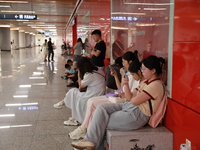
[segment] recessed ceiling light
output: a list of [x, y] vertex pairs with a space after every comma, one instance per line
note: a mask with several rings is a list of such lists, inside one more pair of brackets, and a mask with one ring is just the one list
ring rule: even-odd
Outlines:
[[35, 26], [31, 26], [31, 28], [37, 28], [38, 29], [40, 28], [43, 29], [41, 28], [46, 29], [48, 28], [49, 29], [53, 29], [57, 28], [52, 26], [51, 28], [51, 26], [49, 27], [50, 26], [46, 27]]
[[0, 25], [0, 27], [10, 27], [10, 25]]
[[173, 3], [136, 3], [126, 2], [123, 4], [127, 4], [140, 5], [173, 5]]
[[19, 28], [12, 28], [9, 30], [19, 30]]
[[1, 12], [5, 12], [16, 13], [35, 13], [35, 11], [15, 11], [5, 10], [1, 10]]
[[115, 14], [128, 15], [146, 15], [146, 13], [132, 13], [120, 12], [113, 12], [110, 14]]
[[144, 10], [166, 10], [166, 8], [144, 8]]
[[[0, 7], [5, 7], [3, 8], [11, 7], [8, 5], [0, 5]], [[0, 0], [0, 2], [1, 2], [1, 1]]]
[[32, 27], [37, 26], [54, 26], [56, 25], [46, 24], [31, 24], [26, 26], [34, 26]]
[[18, 21], [30, 21], [28, 20], [15, 20]]
[[6, 3], [28, 3], [28, 1], [0, 1], [1, 4], [1, 2]]

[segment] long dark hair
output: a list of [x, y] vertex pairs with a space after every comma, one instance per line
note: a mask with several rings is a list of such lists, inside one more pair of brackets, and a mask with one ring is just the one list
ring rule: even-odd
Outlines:
[[117, 64], [121, 67], [123, 67], [122, 61], [122, 57], [118, 57], [117, 59], [116, 57], [115, 64]]
[[80, 42], [82, 46], [82, 49], [84, 49], [84, 45], [81, 38], [79, 38], [78, 37], [77, 42]]
[[152, 55], [148, 57], [143, 60], [142, 63], [145, 67], [151, 70], [154, 69], [156, 70], [156, 74], [158, 75], [162, 74], [162, 68], [165, 63], [165, 59], [164, 59], [161, 57], [157, 58], [159, 57]]
[[79, 38], [78, 37], [77, 42], [79, 42], [83, 43], [81, 38]]
[[89, 73], [93, 73], [93, 72], [98, 70], [98, 68], [94, 65], [91, 63], [90, 59], [89, 59], [85, 57], [82, 57], [78, 59], [77, 64], [77, 68], [78, 68], [80, 72], [80, 76], [82, 80], [83, 79], [83, 75], [84, 76], [86, 72]]
[[138, 71], [141, 71], [141, 65], [142, 63], [138, 60], [136, 60], [130, 64], [128, 70], [132, 73], [134, 73], [138, 74]]
[[137, 53], [139, 52], [137, 51], [138, 50], [134, 51], [134, 53], [130, 51], [129, 51], [125, 53], [124, 54], [122, 57], [124, 60], [128, 61], [129, 64], [130, 61], [135, 62], [133, 61], [138, 60]]

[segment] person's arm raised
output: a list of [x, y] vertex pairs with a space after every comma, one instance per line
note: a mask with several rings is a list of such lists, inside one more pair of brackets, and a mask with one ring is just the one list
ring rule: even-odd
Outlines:
[[115, 70], [111, 69], [110, 68], [110, 73], [113, 77], [114, 76], [116, 84], [116, 85], [118, 89], [121, 88], [121, 84], [119, 79]]

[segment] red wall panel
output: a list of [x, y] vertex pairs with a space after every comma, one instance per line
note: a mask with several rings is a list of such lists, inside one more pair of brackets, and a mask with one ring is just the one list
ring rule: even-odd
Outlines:
[[174, 41], [200, 41], [200, 14], [200, 1], [198, 0], [175, 0], [175, 4], [174, 25], [174, 32], [175, 30], [174, 37]]
[[200, 60], [200, 1], [196, 0], [175, 0], [174, 21], [174, 40], [173, 47], [174, 45], [173, 53], [172, 91], [172, 100], [169, 99], [168, 107], [165, 120], [165, 126], [169, 129], [174, 133], [174, 150], [180, 149], [180, 144], [185, 143], [186, 138], [190, 140], [192, 144], [192, 150], [200, 150], [200, 102], [200, 66], [199, 68]]
[[173, 64], [173, 69], [172, 90], [172, 99], [173, 99], [186, 106], [200, 113], [200, 66], [199, 68], [200, 60], [200, 42], [195, 42], [193, 43], [189, 42], [185, 43], [181, 42], [176, 42], [174, 43]]
[[200, 138], [199, 140], [200, 132], [200, 114], [199, 114], [180, 104], [175, 101], [169, 99], [168, 102], [168, 108], [166, 113], [165, 124], [169, 130], [173, 132], [174, 136], [174, 150], [179, 150], [180, 148], [180, 144], [185, 143], [186, 138], [192, 142], [192, 150], [199, 150], [200, 148]]

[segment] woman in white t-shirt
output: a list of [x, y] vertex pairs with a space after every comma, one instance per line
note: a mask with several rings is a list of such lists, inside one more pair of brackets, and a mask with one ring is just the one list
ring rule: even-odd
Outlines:
[[[85, 116], [87, 103], [88, 99], [92, 97], [103, 95], [105, 94], [105, 88], [106, 90], [105, 82], [104, 73], [95, 66], [93, 65], [89, 59], [85, 57], [81, 57], [78, 61], [77, 63], [78, 73], [78, 79], [79, 89], [77, 88], [73, 88], [69, 90], [66, 94], [65, 98], [61, 101], [55, 104], [53, 108], [61, 109], [59, 108], [67, 107], [71, 109], [72, 113], [72, 117], [68, 118], [70, 119], [66, 121], [64, 121], [64, 125], [77, 125], [80, 123], [82, 123]], [[86, 89], [85, 91], [82, 89]]]
[[141, 70], [143, 75], [146, 79], [144, 83], [138, 86], [137, 90], [131, 93], [129, 89], [128, 83], [125, 79], [123, 83], [125, 89], [125, 93], [126, 99], [131, 102], [119, 103], [112, 103], [102, 104], [98, 105], [94, 113], [93, 118], [89, 127], [87, 130], [87, 133], [83, 140], [78, 142], [72, 142], [72, 146], [76, 148], [83, 149], [91, 148], [89, 150], [104, 150], [104, 138], [106, 129], [127, 130], [131, 130], [140, 128], [148, 122], [151, 115], [149, 106], [147, 101], [150, 99], [152, 103], [153, 113], [156, 111], [161, 101], [164, 94], [164, 90], [163, 85], [159, 79], [159, 75], [162, 74], [162, 67], [164, 63], [164, 59], [154, 56], [150, 56], [142, 61], [142, 66]]

